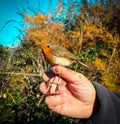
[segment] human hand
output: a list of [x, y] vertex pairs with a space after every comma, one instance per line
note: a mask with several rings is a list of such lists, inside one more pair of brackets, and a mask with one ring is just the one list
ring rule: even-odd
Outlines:
[[[51, 71], [53, 75], [55, 75], [52, 79], [48, 74], [44, 74], [43, 77], [44, 83], [43, 81], [40, 85], [40, 91], [44, 94], [46, 94], [46, 98], [45, 101], [49, 108], [58, 113], [64, 115], [75, 118], [87, 118], [91, 117], [95, 107], [96, 96], [96, 92], [94, 87], [90, 81], [83, 75], [67, 68], [60, 66], [53, 66], [50, 71]], [[55, 88], [59, 77], [59, 91], [55, 92]], [[50, 87], [48, 88], [46, 88], [46, 83], [50, 78]]]

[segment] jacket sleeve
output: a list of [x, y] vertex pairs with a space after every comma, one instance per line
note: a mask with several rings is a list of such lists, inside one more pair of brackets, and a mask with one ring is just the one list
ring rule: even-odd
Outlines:
[[91, 118], [87, 119], [82, 119], [76, 120], [75, 119], [74, 124], [120, 124], [120, 93], [108, 90], [108, 89], [103, 86], [99, 84], [94, 82], [93, 84], [96, 90], [97, 95], [99, 102], [99, 109], [98, 107], [97, 111]]

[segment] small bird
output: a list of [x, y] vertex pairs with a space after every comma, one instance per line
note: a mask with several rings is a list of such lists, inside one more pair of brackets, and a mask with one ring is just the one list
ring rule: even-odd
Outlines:
[[[45, 58], [48, 63], [52, 65], [58, 65], [65, 66], [69, 66], [74, 63], [77, 63], [81, 65], [90, 70], [92, 70], [92, 69], [83, 63], [78, 60], [80, 59], [73, 54], [69, 52], [66, 48], [56, 45], [51, 44], [47, 42], [46, 42], [42, 44], [41, 43], [41, 47]], [[58, 90], [58, 82], [57, 84], [56, 91]]]

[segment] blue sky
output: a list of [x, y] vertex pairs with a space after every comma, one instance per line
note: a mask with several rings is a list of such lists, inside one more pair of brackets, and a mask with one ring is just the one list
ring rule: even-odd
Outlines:
[[[19, 43], [19, 41], [18, 36], [19, 38], [21, 34], [20, 33], [15, 27], [20, 28], [18, 29], [22, 29], [23, 19], [21, 16], [16, 13], [16, 12], [20, 12], [20, 10], [23, 14], [25, 10], [29, 15], [30, 13], [30, 15], [34, 14], [28, 9], [28, 7], [33, 9], [34, 10], [38, 12], [40, 10], [42, 10], [43, 13], [48, 14], [48, 9], [50, 5], [51, 7], [51, 11], [54, 11], [59, 0], [0, 0], [0, 44], [4, 46], [14, 47], [18, 45]], [[9, 20], [15, 20], [16, 22], [12, 21]], [[6, 24], [6, 22], [9, 22], [7, 21], [11, 21], [10, 22]], [[25, 9], [24, 11], [23, 9], [24, 7]], [[19, 23], [15, 23], [18, 22], [21, 22]]]
[[[56, 8], [60, 0], [0, 0], [0, 44], [4, 46], [13, 47], [15, 47], [20, 44], [19, 43], [20, 41], [18, 37], [22, 36], [18, 30], [19, 29], [22, 29], [23, 19], [21, 16], [16, 13], [17, 12], [22, 12], [22, 13], [26, 12], [30, 15], [34, 15], [33, 14], [28, 8], [31, 8], [37, 12], [39, 12], [41, 9], [43, 14], [47, 14], [54, 13], [54, 11]], [[69, 0], [62, 0], [65, 2], [63, 3], [68, 3]], [[79, 0], [73, 0], [76, 1], [81, 1]], [[9, 20], [14, 20], [16, 21], [11, 21]], [[11, 22], [7, 23], [9, 21], [10, 21]], [[15, 28], [16, 26], [18, 29]], [[18, 22], [20, 23], [15, 23]], [[50, 7], [50, 11], [49, 10]]]

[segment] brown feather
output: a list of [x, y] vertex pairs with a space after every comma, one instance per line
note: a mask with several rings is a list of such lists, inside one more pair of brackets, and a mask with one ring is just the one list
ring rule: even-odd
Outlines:
[[[62, 57], [63, 57], [74, 60], [79, 60], [75, 55], [71, 53], [65, 48], [60, 46], [59, 47], [56, 45], [51, 46], [53, 47], [52, 54], [59, 57], [59, 56]], [[60, 51], [61, 51], [61, 52], [60, 53]]]

